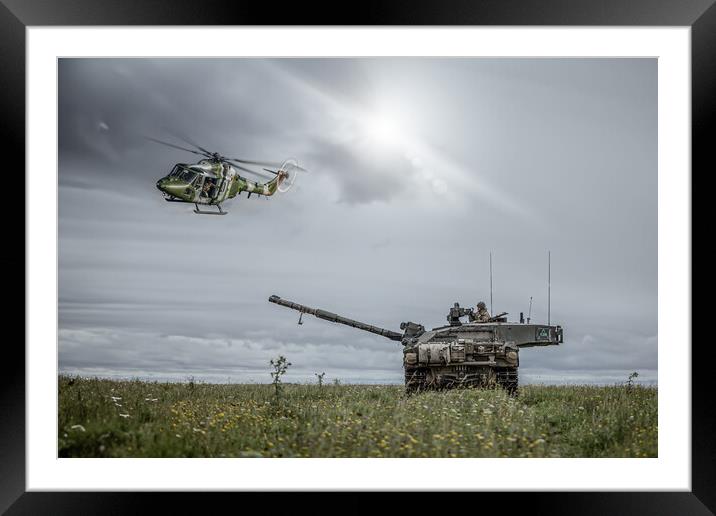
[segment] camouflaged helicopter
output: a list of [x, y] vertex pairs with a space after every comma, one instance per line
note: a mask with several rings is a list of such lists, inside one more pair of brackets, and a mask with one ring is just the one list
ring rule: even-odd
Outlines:
[[[278, 191], [284, 193], [288, 191], [294, 183], [298, 172], [306, 172], [294, 159], [288, 159], [281, 163], [245, 160], [238, 158], [227, 158], [215, 152], [211, 152], [185, 138], [180, 138], [199, 150], [194, 150], [152, 138], [147, 138], [157, 143], [196, 154], [205, 157], [197, 163], [192, 164], [182, 163], [175, 164], [170, 173], [157, 181], [156, 186], [163, 194], [166, 201], [171, 202], [191, 203], [195, 205], [194, 213], [205, 215], [224, 215], [228, 213], [222, 209], [221, 203], [228, 199], [232, 199], [244, 191], [248, 192], [248, 199], [253, 193], [257, 196], [271, 196]], [[264, 183], [253, 181], [240, 175], [239, 170], [271, 180]], [[218, 211], [207, 211], [199, 209], [199, 205], [217, 206]], [[262, 172], [248, 168], [244, 165], [259, 166], [264, 171], [274, 175], [273, 177]]]

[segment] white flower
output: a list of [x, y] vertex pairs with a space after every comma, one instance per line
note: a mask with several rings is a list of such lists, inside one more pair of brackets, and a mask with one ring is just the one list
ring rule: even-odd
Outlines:
[[77, 429], [82, 431], [83, 432], [87, 431], [86, 430], [82, 425], [78, 424], [71, 426], [71, 429]]
[[128, 418], [131, 416], [128, 414], [119, 414], [119, 416], [124, 418]]

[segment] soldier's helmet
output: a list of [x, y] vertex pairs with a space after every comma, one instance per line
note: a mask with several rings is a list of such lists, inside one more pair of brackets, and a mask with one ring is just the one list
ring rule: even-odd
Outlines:
[[486, 309], [486, 304], [484, 302], [480, 301], [479, 303], [478, 301], [477, 308], [480, 309]]

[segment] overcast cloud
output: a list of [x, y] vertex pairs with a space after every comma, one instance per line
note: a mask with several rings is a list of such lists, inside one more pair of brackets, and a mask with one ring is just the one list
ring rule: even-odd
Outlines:
[[[610, 383], [623, 380], [634, 370], [647, 382], [657, 381], [657, 63], [655, 59], [376, 59], [136, 59], [61, 59], [59, 71], [59, 371], [74, 374], [183, 380], [190, 376], [211, 381], [269, 381], [268, 361], [282, 353], [292, 362], [288, 381], [313, 381], [315, 371], [346, 382], [403, 382], [399, 343], [306, 316], [303, 326], [296, 325], [298, 313], [266, 302], [271, 293], [398, 331], [400, 321], [412, 320], [430, 327], [444, 324], [447, 310], [455, 300], [466, 306], [489, 298], [489, 252], [494, 254], [494, 312], [527, 313], [531, 295], [533, 321], [544, 322], [547, 316], [547, 250], [552, 252], [552, 322], [564, 325], [564, 345], [522, 350], [520, 374], [525, 382]], [[225, 155], [275, 161], [293, 157], [309, 170], [290, 192], [267, 199], [239, 197], [224, 204], [225, 217], [201, 217], [190, 212], [193, 206], [164, 202], [154, 185], [177, 162], [191, 162], [195, 155], [151, 143], [144, 135], [175, 142], [173, 131]]]

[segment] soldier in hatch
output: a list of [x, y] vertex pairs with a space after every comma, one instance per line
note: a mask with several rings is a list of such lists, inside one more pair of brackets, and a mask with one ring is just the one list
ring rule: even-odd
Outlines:
[[485, 302], [480, 301], [477, 305], [477, 310], [474, 316], [474, 322], [489, 322], [490, 318], [490, 315], [486, 308]]

